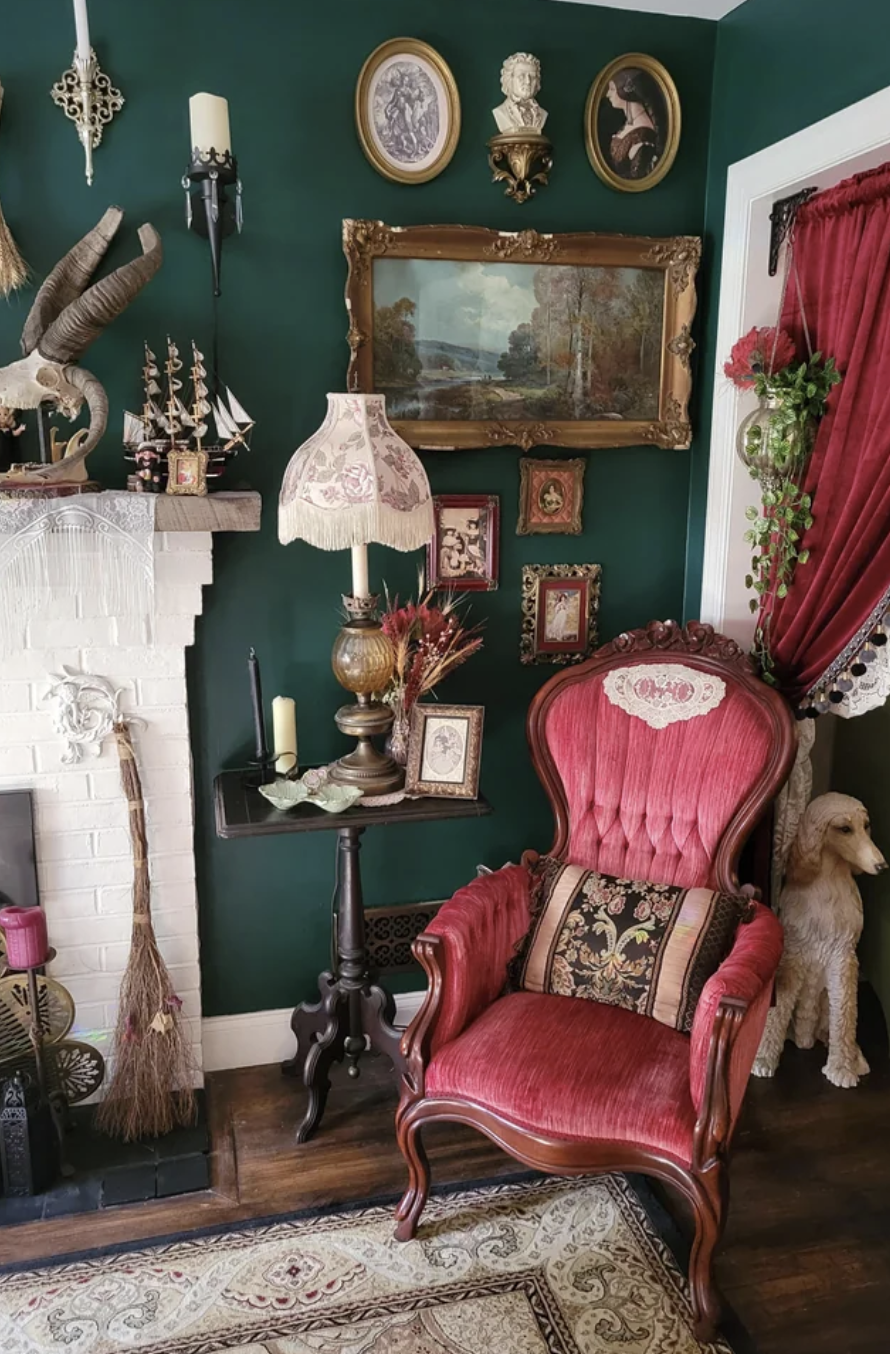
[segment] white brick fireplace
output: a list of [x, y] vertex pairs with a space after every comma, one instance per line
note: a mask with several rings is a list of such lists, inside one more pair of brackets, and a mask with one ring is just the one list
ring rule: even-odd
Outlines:
[[[137, 617], [100, 615], [96, 599], [86, 595], [56, 598], [29, 625], [24, 649], [0, 660], [0, 790], [30, 789], [33, 797], [40, 899], [47, 916], [49, 941], [58, 953], [48, 971], [69, 989], [78, 1009], [72, 1035], [94, 1044], [107, 1056], [115, 1023], [120, 982], [128, 957], [131, 926], [133, 865], [127, 815], [113, 737], [105, 740], [100, 753], [69, 766], [61, 762], [64, 744], [54, 731], [49, 707], [44, 700], [50, 675], [65, 666], [104, 677], [123, 690], [122, 710], [145, 721], [132, 732], [145, 796], [154, 925], [159, 944], [190, 1024], [197, 1068], [203, 1068], [192, 779], [184, 651], [194, 640], [195, 618], [202, 610], [202, 588], [212, 581], [212, 531], [177, 530], [155, 533], [155, 612], [152, 643], [148, 642], [146, 620]], [[250, 523], [233, 529], [258, 529], [259, 497], [240, 495], [255, 501]]]

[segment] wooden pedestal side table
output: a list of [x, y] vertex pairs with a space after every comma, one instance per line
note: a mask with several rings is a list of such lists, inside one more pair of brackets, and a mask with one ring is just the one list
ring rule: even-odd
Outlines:
[[337, 832], [337, 951], [335, 972], [323, 971], [319, 978], [320, 1001], [300, 1004], [294, 1011], [290, 1023], [297, 1042], [297, 1054], [283, 1065], [282, 1071], [295, 1075], [300, 1072], [309, 1096], [308, 1109], [296, 1133], [298, 1143], [306, 1142], [320, 1124], [330, 1084], [328, 1074], [333, 1063], [349, 1059], [349, 1076], [359, 1076], [359, 1059], [368, 1046], [390, 1058], [398, 1072], [405, 1066], [400, 1049], [401, 1032], [392, 1026], [396, 1006], [392, 995], [372, 979], [366, 938], [359, 856], [362, 834], [370, 828], [396, 824], [444, 821], [488, 815], [492, 808], [484, 798], [465, 800], [426, 798], [375, 808], [352, 807], [344, 813], [330, 814], [308, 804], [284, 812], [274, 809], [249, 781], [249, 773], [228, 770], [217, 777], [214, 788], [217, 834], [225, 839], [331, 830]]

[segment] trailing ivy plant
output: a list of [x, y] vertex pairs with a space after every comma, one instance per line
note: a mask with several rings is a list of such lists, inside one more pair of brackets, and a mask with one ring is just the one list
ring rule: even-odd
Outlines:
[[807, 562], [810, 553], [802, 541], [813, 524], [811, 496], [803, 491], [802, 482], [815, 437], [818, 420], [823, 416], [831, 389], [842, 379], [832, 358], [824, 362], [818, 352], [802, 363], [794, 363], [768, 374], [760, 363], [751, 361], [752, 385], [761, 400], [761, 408], [743, 432], [743, 448], [750, 472], [762, 485], [761, 508], [749, 507], [745, 515], [752, 524], [744, 538], [753, 548], [751, 571], [745, 584], [757, 594], [750, 602], [751, 611], [759, 614], [753, 649], [765, 680], [775, 683], [768, 631], [776, 602], [787, 595], [796, 567]]

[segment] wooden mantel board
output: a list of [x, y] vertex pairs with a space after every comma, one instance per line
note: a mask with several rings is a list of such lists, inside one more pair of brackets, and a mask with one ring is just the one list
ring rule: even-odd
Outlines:
[[155, 530], [161, 532], [187, 531], [194, 532], [251, 532], [260, 530], [262, 500], [260, 494], [252, 491], [246, 492], [220, 491], [203, 497], [161, 494], [157, 500]]

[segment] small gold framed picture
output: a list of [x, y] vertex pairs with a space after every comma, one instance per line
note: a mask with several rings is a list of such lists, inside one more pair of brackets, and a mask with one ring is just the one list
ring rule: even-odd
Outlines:
[[596, 647], [601, 568], [598, 564], [522, 565], [522, 625], [520, 657], [523, 664], [547, 662], [562, 663], [581, 662]]
[[208, 462], [208, 453], [201, 451], [193, 451], [172, 450], [167, 454], [168, 478], [166, 490], [167, 494], [201, 496], [205, 496], [208, 492], [206, 475]]
[[450, 162], [459, 141], [461, 118], [459, 94], [453, 74], [440, 54], [423, 41], [400, 37], [381, 44], [367, 59], [357, 81], [355, 108], [358, 136], [367, 159], [382, 176], [402, 184], [421, 184], [439, 175]]
[[517, 534], [582, 534], [581, 518], [583, 502], [583, 482], [586, 463], [583, 458], [557, 459], [522, 458], [520, 462], [520, 503]]
[[620, 191], [639, 192], [652, 188], [669, 172], [677, 153], [681, 130], [681, 107], [675, 84], [664, 66], [652, 57], [637, 52], [615, 58], [599, 73], [589, 92], [585, 113], [585, 133], [588, 156], [595, 171], [608, 185]]
[[407, 793], [439, 797], [475, 799], [478, 795], [484, 706], [447, 706], [434, 703], [418, 703], [413, 707], [410, 732], [405, 786]]

